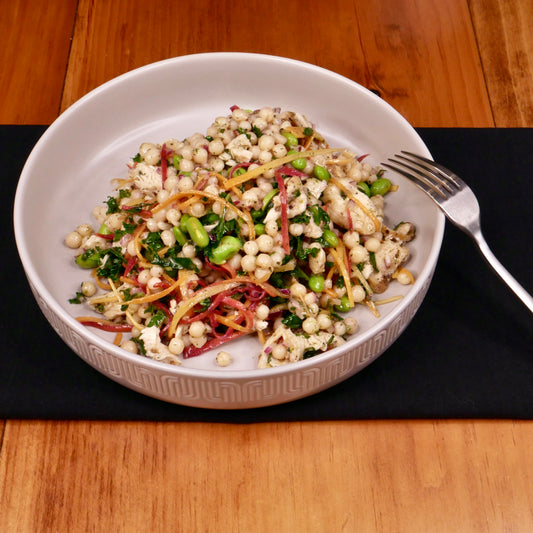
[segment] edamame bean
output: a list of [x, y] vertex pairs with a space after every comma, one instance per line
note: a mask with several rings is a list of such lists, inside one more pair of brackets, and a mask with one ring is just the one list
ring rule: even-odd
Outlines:
[[182, 246], [187, 242], [187, 238], [186, 236], [180, 228], [179, 226], [174, 226], [172, 229], [175, 239], [176, 237], [176, 242]]
[[257, 236], [259, 236], [265, 234], [265, 225], [263, 224], [255, 224], [254, 227], [255, 232]]
[[280, 133], [286, 138], [286, 143], [284, 143], [288, 146], [294, 146], [298, 145], [298, 140], [296, 136], [290, 132], [285, 131]]
[[184, 213], [181, 217], [179, 222], [179, 226], [178, 226], [181, 230], [181, 231], [185, 233], [189, 231], [188, 230], [186, 224], [187, 220], [189, 219], [191, 215]]
[[335, 307], [336, 311], [341, 312], [347, 312], [351, 309], [348, 297], [345, 295], [343, 296], [342, 296], [340, 304]]
[[263, 200], [262, 208], [263, 210], [266, 209], [266, 208], [270, 202], [279, 192], [279, 190], [277, 189], [273, 189], [273, 190], [266, 194]]
[[391, 181], [386, 178], [379, 178], [371, 185], [370, 190], [370, 196], [379, 195], [384, 195], [390, 190], [391, 186]]
[[304, 158], [299, 158], [292, 161], [291, 164], [293, 167], [294, 168], [298, 170], [302, 170], [305, 169], [307, 162], [308, 161]]
[[308, 284], [310, 289], [314, 292], [315, 292], [319, 293], [323, 291], [325, 283], [324, 277], [321, 275], [315, 274], [317, 275], [312, 275], [309, 277]]
[[191, 216], [186, 219], [185, 225], [190, 236], [193, 241], [197, 245], [202, 248], [206, 247], [209, 243], [209, 236], [207, 232], [201, 223], [200, 220]]
[[111, 231], [108, 226], [104, 223], [102, 223], [97, 233], [101, 235], [107, 235], [111, 234]]
[[178, 155], [174, 155], [173, 158], [172, 163], [174, 167], [178, 170], [179, 170], [180, 162], [183, 159], [182, 156]]
[[371, 195], [371, 191], [369, 185], [365, 182], [359, 182], [357, 185], [357, 187], [360, 191], [365, 193], [368, 197], [369, 196]]
[[314, 176], [318, 179], [324, 181], [329, 181], [331, 177], [330, 173], [329, 172], [326, 168], [319, 165], [315, 165], [313, 171]]
[[323, 230], [323, 235], [322, 235], [328, 246], [335, 247], [339, 244], [339, 240], [336, 234], [332, 231], [327, 228]]
[[75, 260], [76, 264], [82, 268], [91, 269], [98, 267], [100, 263], [100, 254], [96, 251], [91, 249], [77, 256]]
[[218, 265], [222, 264], [232, 257], [241, 249], [242, 243], [238, 238], [229, 235], [225, 235], [220, 241], [216, 248], [213, 249], [211, 253], [210, 259], [213, 263]]

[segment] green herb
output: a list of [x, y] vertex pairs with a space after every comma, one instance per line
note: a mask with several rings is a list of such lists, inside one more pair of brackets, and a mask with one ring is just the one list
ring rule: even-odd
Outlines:
[[299, 318], [296, 314], [292, 313], [291, 313], [282, 319], [282, 323], [286, 326], [291, 329], [297, 329], [301, 327], [303, 322], [303, 319]]
[[313, 135], [313, 129], [309, 127], [305, 127], [303, 131], [304, 135], [308, 137], [312, 135]]
[[139, 352], [143, 355], [146, 356], [146, 351], [143, 340], [139, 337], [132, 337], [131, 340], [136, 344], [137, 344]]
[[374, 252], [369, 252], [369, 259], [372, 266], [375, 272], [379, 272], [376, 261], [375, 254]]
[[141, 153], [137, 153], [135, 157], [133, 157], [133, 161], [137, 163], [138, 163], [142, 162], [142, 158], [140, 154]]
[[173, 247], [168, 250], [166, 254], [161, 257], [156, 253], [150, 260], [152, 264], [160, 266], [167, 272], [169, 276], [174, 277], [177, 275], [178, 270], [191, 270], [197, 273], [200, 272], [198, 268], [192, 260], [193, 259], [182, 257], [176, 257], [180, 250], [179, 247]]
[[297, 223], [306, 224], [310, 222], [311, 217], [310, 215], [306, 213], [302, 213], [302, 214], [296, 216], [292, 218], [290, 222], [293, 223]]
[[326, 211], [320, 207], [316, 205], [315, 205], [310, 208], [310, 210], [314, 221], [316, 225], [321, 225], [319, 224], [323, 223], [327, 226], [330, 222], [330, 218]]
[[296, 246], [293, 245], [293, 249], [295, 249], [295, 254], [296, 258], [304, 261], [308, 259], [309, 256], [316, 257], [320, 250], [321, 249], [317, 247], [313, 247], [303, 248], [303, 239], [294, 238], [292, 242], [296, 241]]
[[78, 291], [75, 293], [75, 297], [72, 298], [67, 301], [72, 304], [79, 304], [83, 303], [86, 299], [86, 297], [82, 292]]
[[124, 229], [119, 230], [115, 231], [113, 238], [113, 242], [119, 241], [124, 235], [133, 233], [137, 227], [137, 225], [136, 224], [132, 224], [124, 223], [123, 226]]
[[210, 306], [212, 302], [211, 298], [206, 298], [199, 303], [200, 308], [199, 312], [203, 312], [207, 310]]
[[119, 192], [119, 199], [128, 198], [131, 196], [131, 190], [129, 189], [120, 189]]
[[147, 325], [149, 327], [155, 326], [159, 328], [167, 317], [163, 310], [159, 309], [152, 315]]
[[100, 277], [108, 278], [114, 281], [119, 281], [120, 276], [124, 270], [124, 258], [119, 247], [113, 247], [103, 251], [101, 265], [97, 270], [97, 275]]
[[107, 214], [111, 214], [119, 212], [119, 208], [117, 200], [115, 197], [109, 196], [106, 202], [104, 203], [106, 203], [108, 207], [106, 213]]
[[253, 125], [252, 130], [259, 139], [263, 134], [260, 129], [256, 126], [254, 126]]

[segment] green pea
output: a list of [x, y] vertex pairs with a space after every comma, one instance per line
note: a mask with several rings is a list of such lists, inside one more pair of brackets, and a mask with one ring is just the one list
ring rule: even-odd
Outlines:
[[222, 264], [232, 257], [241, 249], [242, 243], [238, 238], [228, 235], [222, 238], [216, 248], [211, 251], [210, 259], [213, 263], [218, 265]]
[[319, 293], [323, 291], [325, 283], [324, 277], [321, 275], [312, 275], [309, 277], [308, 284], [310, 289], [314, 292]]
[[391, 181], [386, 178], [379, 178], [371, 185], [370, 190], [370, 196], [379, 195], [384, 195], [390, 190], [391, 186]]
[[323, 230], [323, 235], [322, 235], [327, 244], [331, 247], [335, 247], [339, 244], [339, 240], [336, 234], [332, 231], [327, 228]]
[[75, 263], [82, 268], [91, 269], [98, 267], [100, 264], [100, 255], [98, 251], [90, 249], [77, 256], [75, 260]]
[[341, 301], [339, 305], [335, 306], [336, 311], [341, 312], [347, 312], [351, 309], [348, 297], [346, 295], [342, 296]]
[[316, 164], [313, 170], [313, 173], [316, 178], [323, 181], [329, 181], [331, 177], [330, 173], [326, 168]]
[[185, 223], [187, 230], [190, 236], [194, 243], [198, 245], [199, 247], [204, 248], [209, 244], [209, 236], [207, 232], [201, 223], [200, 220], [194, 217], [190, 216]]
[[187, 242], [187, 238], [183, 231], [181, 230], [179, 226], [174, 226], [172, 229], [174, 236], [175, 237], [177, 242], [182, 246]]
[[255, 224], [254, 226], [255, 232], [257, 236], [265, 234], [265, 225], [263, 224]]
[[172, 161], [173, 166], [178, 170], [179, 170], [180, 162], [183, 159], [182, 156], [176, 155], [174, 155]]
[[239, 167], [233, 171], [232, 177], [236, 177], [246, 173], [247, 171], [245, 168], [241, 167]]
[[304, 170], [307, 164], [307, 160], [304, 158], [299, 158], [294, 160], [293, 160], [291, 164], [293, 167], [294, 168], [298, 170]]
[[296, 136], [290, 132], [285, 131], [280, 133], [286, 138], [286, 143], [284, 143], [288, 146], [294, 146], [298, 145], [298, 140]]
[[357, 184], [357, 188], [362, 192], [363, 192], [368, 196], [372, 195], [371, 194], [371, 190], [369, 186], [366, 182], [360, 182]]

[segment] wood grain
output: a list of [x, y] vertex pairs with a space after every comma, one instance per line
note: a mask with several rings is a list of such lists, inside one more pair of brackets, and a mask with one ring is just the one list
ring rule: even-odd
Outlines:
[[386, 1], [375, 0], [357, 4], [357, 15], [370, 87], [377, 89], [381, 95], [413, 124], [422, 127], [438, 125], [444, 127], [482, 127], [493, 126], [492, 114], [481, 68], [467, 3], [455, 0], [408, 0]]
[[0, 124], [48, 124], [56, 118], [59, 112], [62, 89], [68, 57], [77, 1], [73, 0], [49, 2], [37, 2], [30, 0], [1, 1], [0, 33]]
[[[7, 420], [0, 431], [0, 530], [21, 532], [84, 531], [274, 531], [519, 532], [533, 530], [532, 421], [367, 421], [241, 425]], [[252, 10], [243, 0], [160, 2], [84, 0], [50, 0], [45, 3], [15, 0], [1, 2], [0, 33], [0, 121], [4, 123], [47, 123], [91, 89], [128, 70], [171, 56], [210, 51], [243, 51], [283, 55], [329, 68], [377, 91], [416, 126], [533, 126], [531, 3], [518, 0], [340, 0], [312, 3], [279, 1], [254, 5]]]
[[507, 421], [498, 423], [465, 421], [345, 422], [242, 425], [85, 422], [11, 422], [6, 432], [0, 472], [1, 490], [6, 503], [0, 516], [8, 531], [100, 531], [103, 525], [110, 531], [263, 531], [380, 531], [485, 532], [522, 531], [533, 515], [530, 487], [533, 480], [532, 424]]
[[496, 127], [530, 127], [533, 123], [533, 34], [531, 30], [533, 22], [533, 1], [484, 0], [470, 0], [472, 16], [493, 111]]
[[214, 3], [206, 0], [184, 3], [147, 3], [140, 0], [118, 0], [114, 2], [94, 2], [80, 0], [76, 25], [62, 103], [63, 110], [96, 86], [131, 69], [174, 56], [213, 51], [244, 51], [280, 55], [309, 62], [332, 70], [378, 92], [416, 126], [439, 124], [443, 126], [492, 126], [493, 122], [466, 0], [412, 0], [352, 2], [337, 0], [313, 4], [312, 17], [303, 17], [302, 3], [278, 1], [256, 4], [252, 10], [244, 0]]

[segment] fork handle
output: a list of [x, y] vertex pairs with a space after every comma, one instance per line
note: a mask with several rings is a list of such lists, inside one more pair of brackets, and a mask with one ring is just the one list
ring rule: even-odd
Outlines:
[[482, 235], [478, 233], [477, 235], [474, 235], [475, 240], [480, 250], [487, 261], [494, 270], [513, 291], [528, 308], [533, 314], [533, 298], [516, 280], [499, 261], [490, 249]]

